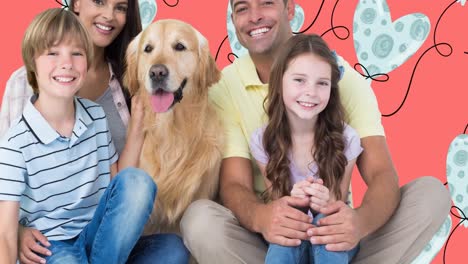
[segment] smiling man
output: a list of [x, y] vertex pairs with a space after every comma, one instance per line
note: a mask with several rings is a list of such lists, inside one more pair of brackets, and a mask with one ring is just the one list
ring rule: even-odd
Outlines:
[[212, 201], [202, 200], [193, 203], [187, 210], [181, 222], [181, 228], [186, 245], [199, 263], [264, 263], [268, 242], [288, 246], [296, 246], [303, 240], [309, 239], [314, 244], [326, 244], [327, 250], [338, 251], [348, 250], [360, 243], [360, 250], [352, 263], [410, 263], [421, 251], [441, 225], [449, 212], [450, 204], [449, 194], [440, 181], [430, 177], [419, 178], [400, 188], [397, 175], [387, 145], [376, 98], [369, 84], [340, 57], [337, 62], [344, 68], [344, 75], [339, 84], [341, 100], [345, 108], [349, 125], [359, 132], [364, 150], [357, 162], [360, 173], [368, 188], [360, 206], [354, 209], [339, 200], [320, 211], [328, 217], [319, 220], [318, 227], [310, 225], [308, 216], [295, 208], [307, 205], [309, 200], [287, 197], [265, 203], [258, 197], [265, 189], [261, 174], [253, 163], [248, 145], [251, 134], [267, 121], [263, 108], [263, 102], [268, 90], [269, 73], [274, 60], [283, 45], [293, 34], [288, 22], [294, 17], [294, 0], [231, 0], [232, 18], [239, 41], [250, 53], [246, 56], [240, 57], [224, 69], [221, 81], [211, 89], [210, 97], [225, 123], [226, 146], [220, 176], [220, 196], [222, 205]]

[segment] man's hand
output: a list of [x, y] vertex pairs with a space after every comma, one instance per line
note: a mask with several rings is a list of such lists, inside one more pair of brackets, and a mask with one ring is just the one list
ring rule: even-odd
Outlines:
[[357, 212], [342, 201], [335, 201], [330, 203], [319, 211], [327, 216], [318, 221], [318, 227], [312, 227], [307, 231], [307, 235], [311, 237], [310, 240], [312, 244], [326, 244], [326, 249], [332, 251], [345, 251], [350, 250], [356, 246], [362, 237], [360, 222]]
[[45, 246], [51, 246], [47, 238], [39, 231], [35, 229], [24, 227], [19, 227], [19, 258], [21, 263], [27, 264], [46, 263], [45, 260], [37, 255], [38, 253], [44, 255], [50, 256], [51, 252], [46, 248], [37, 243], [38, 242]]
[[260, 231], [265, 239], [269, 242], [285, 246], [295, 246], [300, 245], [301, 240], [306, 240], [309, 238], [306, 233], [307, 230], [312, 227], [310, 217], [296, 208], [304, 207], [308, 205], [310, 199], [285, 196], [258, 208], [256, 214], [258, 218], [258, 222], [260, 227]]

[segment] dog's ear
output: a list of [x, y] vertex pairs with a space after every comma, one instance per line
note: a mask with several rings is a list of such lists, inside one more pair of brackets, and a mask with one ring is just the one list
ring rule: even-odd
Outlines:
[[211, 86], [219, 81], [221, 76], [221, 73], [217, 67], [216, 63], [210, 52], [209, 45], [207, 40], [201, 33], [194, 29], [196, 33], [198, 40], [199, 46], [198, 53], [200, 61], [200, 70], [198, 75], [199, 81], [199, 87], [206, 88]]
[[139, 87], [138, 80], [138, 73], [137, 69], [138, 57], [138, 49], [141, 36], [143, 32], [140, 32], [130, 43], [127, 49], [125, 61], [126, 61], [126, 68], [125, 73], [123, 79], [123, 83], [124, 87], [128, 90], [131, 96], [132, 96], [137, 92]]

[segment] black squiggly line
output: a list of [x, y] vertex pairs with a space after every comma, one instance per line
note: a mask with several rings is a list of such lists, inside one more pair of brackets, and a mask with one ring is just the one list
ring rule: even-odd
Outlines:
[[468, 129], [468, 124], [467, 124], [464, 130], [463, 134], [467, 134], [466, 133]]
[[[332, 28], [331, 28], [322, 33], [321, 36], [322, 37], [326, 34], [330, 32], [334, 32], [335, 29], [340, 28], [344, 28], [348, 33], [347, 32], [348, 36], [346, 38], [342, 38], [345, 39], [349, 37], [349, 29], [345, 26], [337, 26]], [[336, 37], [336, 34], [335, 35]]]
[[[345, 40], [350, 36], [350, 32], [348, 28], [345, 26], [341, 26], [335, 27], [333, 23], [334, 19], [334, 16], [336, 8], [339, 2], [339, 0], [337, 0], [333, 8], [331, 16], [331, 29], [336, 37], [341, 40]], [[342, 27], [346, 30], [347, 34], [347, 36], [342, 38], [343, 37], [338, 36], [338, 35], [335, 31], [336, 28], [340, 28]]]
[[[434, 31], [433, 40], [434, 45], [436, 45], [436, 37], [438, 26], [440, 21], [444, 15], [452, 5], [453, 5], [458, 1], [456, 0], [455, 0], [445, 9], [439, 17], [436, 24]], [[446, 55], [444, 54], [436, 47], [437, 52], [442, 56], [445, 57], [447, 57], [451, 55], [453, 51], [452, 47], [448, 44], [448, 46], [450, 49], [450, 50], [449, 54]]]
[[168, 1], [164, 0], [163, 1], [166, 5], [170, 7], [174, 7], [178, 5], [179, 4], [179, 0], [176, 0], [176, 3], [172, 5], [167, 3], [167, 2]]
[[[354, 68], [359, 74], [367, 79], [370, 79], [379, 82], [387, 82], [389, 79], [390, 78], [388, 74], [382, 73], [378, 73], [371, 75], [365, 66], [359, 63], [354, 64]], [[366, 73], [367, 74], [362, 74], [357, 68], [358, 66], [362, 67], [362, 68]], [[376, 79], [382, 76], [384, 76], [384, 79]]]
[[[322, 37], [329, 32], [332, 31], [337, 38], [341, 40], [346, 40], [350, 35], [350, 30], [345, 26], [334, 26], [334, 22], [333, 24], [334, 18], [334, 14], [339, 1], [340, 0], [337, 0], [332, 11], [330, 23], [331, 24], [331, 28], [322, 33], [321, 36]], [[335, 30], [339, 28], [343, 28], [346, 32], [346, 37], [339, 37]]]
[[234, 59], [231, 58], [231, 56], [235, 56], [233, 57], [237, 58], [239, 57], [235, 54], [231, 52], [232, 53], [228, 53], [227, 58], [232, 64], [234, 60]]
[[314, 19], [310, 25], [303, 30], [298, 32], [293, 32], [293, 34], [300, 34], [304, 33], [310, 29], [315, 23], [319, 16], [319, 14], [320, 14], [324, 4], [325, 0], [322, 0], [322, 2], [316, 15]]
[[[445, 244], [443, 256], [443, 263], [445, 264], [446, 262], [446, 251], [451, 237], [458, 227], [466, 220], [468, 220], [464, 213], [461, 209], [456, 206], [452, 206], [450, 212], [453, 216], [461, 220], [450, 233]], [[462, 217], [461, 217], [453, 213], [451, 210], [455, 208], [459, 210], [458, 211], [464, 216]]]
[[468, 52], [465, 52], [463, 53], [468, 55]]
[[215, 56], [215, 60], [216, 62], [221, 48], [224, 43], [228, 38], [228, 35], [225, 35], [227, 36], [223, 39], [218, 48]]
[[[215, 57], [215, 60], [216, 62], [219, 55], [219, 53], [224, 43], [228, 38], [228, 35], [226, 35], [226, 36], [220, 44], [217, 50]], [[239, 57], [235, 54], [231, 52], [232, 53], [228, 53], [227, 58], [231, 63], [234, 61], [234, 60], [230, 57], [233, 56], [237, 58]]]
[[400, 105], [396, 110], [389, 114], [382, 114], [383, 117], [389, 117], [394, 115], [401, 109], [405, 102], [407, 98], [410, 91], [411, 85], [412, 84], [415, 73], [416, 70], [421, 60], [425, 55], [426, 53], [432, 49], [438, 47], [436, 46], [444, 45], [451, 46], [447, 43], [439, 43], [435, 45], [430, 47], [424, 51], [422, 55], [419, 58], [412, 72], [406, 93], [403, 100]]
[[55, 2], [59, 4], [63, 9], [70, 9], [70, 7], [67, 0], [64, 0], [65, 4], [61, 2], [58, 1], [60, 0], [55, 0]]

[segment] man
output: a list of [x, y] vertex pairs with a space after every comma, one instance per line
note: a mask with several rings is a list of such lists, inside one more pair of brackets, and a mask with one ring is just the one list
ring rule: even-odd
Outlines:
[[321, 211], [328, 216], [319, 221], [319, 228], [308, 223], [309, 216], [294, 208], [307, 205], [307, 199], [285, 197], [266, 204], [257, 197], [264, 189], [263, 179], [251, 160], [248, 143], [251, 133], [266, 121], [263, 109], [263, 100], [267, 93], [269, 74], [275, 55], [292, 34], [289, 22], [294, 16], [294, 0], [230, 0], [233, 22], [239, 42], [249, 50], [249, 55], [240, 58], [223, 70], [223, 77], [219, 84], [211, 89], [210, 95], [225, 123], [226, 145], [220, 176], [220, 196], [223, 206], [212, 201], [203, 200], [193, 203], [187, 210], [181, 222], [181, 229], [186, 245], [199, 263], [264, 263], [268, 242], [292, 247], [298, 245], [301, 240], [310, 239], [312, 243], [325, 244], [328, 250], [337, 251], [348, 250], [360, 243], [360, 251], [352, 263], [410, 263], [421, 251], [442, 224], [448, 214], [450, 206], [449, 194], [440, 181], [430, 177], [420, 178], [402, 187], [398, 188], [398, 178], [389, 153], [375, 96], [367, 82], [344, 61], [340, 57], [339, 62], [346, 69], [340, 84], [341, 98], [347, 113], [348, 123], [359, 132], [364, 150], [357, 162], [360, 173], [368, 187], [361, 205], [354, 209], [339, 200]]

